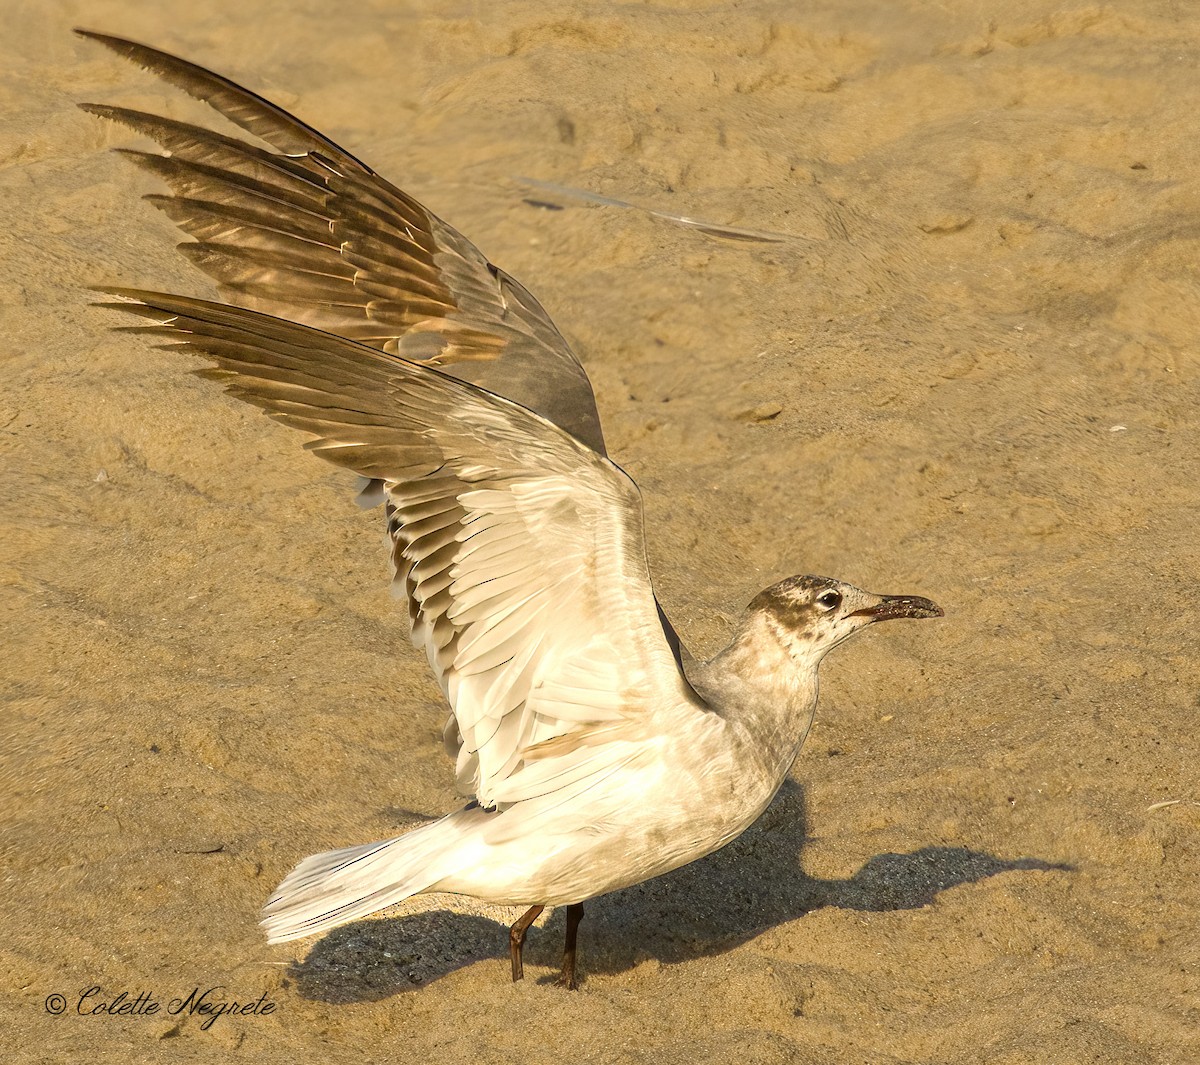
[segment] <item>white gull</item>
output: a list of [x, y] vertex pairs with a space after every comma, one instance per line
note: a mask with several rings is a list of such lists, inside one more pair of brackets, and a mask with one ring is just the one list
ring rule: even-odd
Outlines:
[[764, 811], [792, 767], [814, 718], [819, 663], [827, 652], [874, 621], [942, 615], [927, 598], [875, 595], [826, 577], [798, 576], [779, 582], [752, 600], [726, 649], [703, 664], [688, 655], [654, 597], [646, 559], [641, 498], [633, 481], [607, 458], [589, 380], [536, 299], [453, 229], [329, 140], [267, 101], [210, 71], [134, 42], [82, 31], [204, 101], [277, 150], [273, 152], [197, 126], [120, 108], [82, 105], [156, 139], [169, 154], [125, 153], [166, 181], [174, 195], [147, 197], [197, 240], [180, 248], [217, 281], [229, 305], [135, 289], [105, 289], [177, 346], [209, 358], [229, 392], [307, 434], [314, 454], [366, 477], [363, 502], [385, 504], [395, 588], [408, 602], [413, 642], [424, 651], [452, 709], [444, 734], [467, 805], [397, 838], [313, 855], [286, 877], [265, 907], [263, 924], [272, 943], [322, 933], [423, 892], [451, 892], [530, 908], [509, 933], [513, 979], [521, 978], [524, 932], [547, 904], [568, 907], [563, 982], [576, 986], [575, 939], [585, 900], [671, 871], [730, 843]]

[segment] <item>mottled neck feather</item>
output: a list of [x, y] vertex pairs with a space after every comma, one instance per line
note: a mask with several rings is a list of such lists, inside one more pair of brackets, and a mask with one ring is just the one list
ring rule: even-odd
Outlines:
[[699, 694], [733, 726], [744, 756], [753, 761], [764, 778], [772, 778], [771, 794], [788, 773], [809, 731], [815, 710], [818, 688], [817, 669], [821, 656], [809, 653], [810, 643], [800, 634], [793, 633], [767, 610], [751, 609], [743, 618], [729, 646], [707, 662], [691, 665], [687, 677]]

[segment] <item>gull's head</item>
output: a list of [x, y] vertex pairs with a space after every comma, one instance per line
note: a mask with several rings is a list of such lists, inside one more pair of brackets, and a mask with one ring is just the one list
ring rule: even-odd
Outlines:
[[834, 579], [817, 576], [796, 576], [783, 580], [760, 593], [748, 606], [747, 616], [758, 618], [798, 664], [815, 667], [828, 652], [858, 631], [878, 621], [905, 618], [917, 619], [943, 616], [943, 610], [927, 598], [908, 595], [877, 595]]

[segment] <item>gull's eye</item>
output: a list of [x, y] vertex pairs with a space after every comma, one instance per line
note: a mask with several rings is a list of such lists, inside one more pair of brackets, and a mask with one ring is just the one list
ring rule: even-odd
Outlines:
[[842, 603], [842, 597], [840, 593], [832, 590], [827, 590], [819, 595], [816, 600], [817, 604], [826, 610], [831, 611], [837, 608]]

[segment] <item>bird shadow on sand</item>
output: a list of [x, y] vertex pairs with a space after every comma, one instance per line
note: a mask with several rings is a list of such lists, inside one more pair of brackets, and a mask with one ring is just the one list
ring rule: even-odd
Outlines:
[[[669, 964], [726, 951], [773, 927], [822, 907], [878, 912], [921, 908], [947, 889], [1010, 871], [1071, 871], [1073, 867], [1029, 857], [1005, 859], [959, 847], [924, 847], [907, 854], [877, 854], [848, 879], [819, 879], [803, 874], [798, 861], [806, 836], [803, 788], [788, 780], [762, 819], [722, 851], [662, 877], [590, 901], [580, 934], [582, 974], [621, 973], [650, 958]], [[479, 959], [496, 959], [498, 981], [507, 979], [507, 926], [485, 917], [442, 909], [381, 920], [365, 920], [334, 930], [314, 946], [305, 960], [290, 967], [289, 975], [303, 998], [336, 1003], [375, 1001], [422, 986]], [[558, 909], [545, 927], [532, 929], [524, 951], [528, 975], [540, 982], [552, 982], [561, 958], [565, 911]]]

